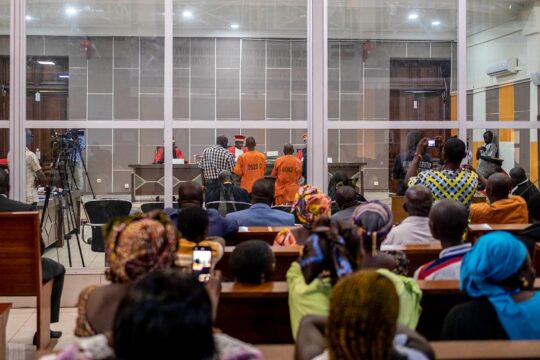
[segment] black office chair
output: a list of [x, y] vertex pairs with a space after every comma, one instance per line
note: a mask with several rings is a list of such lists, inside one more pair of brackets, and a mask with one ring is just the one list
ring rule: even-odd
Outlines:
[[100, 199], [98, 200], [91, 200], [84, 203], [84, 209], [86, 213], [88, 222], [83, 223], [83, 240], [84, 238], [84, 226], [90, 226], [92, 230], [92, 235], [90, 243], [92, 251], [97, 252], [104, 252], [104, 243], [102, 227], [112, 219], [119, 216], [129, 216], [133, 204], [130, 201], [118, 199]]
[[163, 210], [164, 208], [164, 203], [162, 202], [148, 202], [150, 203], [145, 203], [141, 204], [141, 211], [144, 213], [154, 210]]
[[247, 209], [251, 207], [251, 203], [235, 201], [212, 201], [214, 202], [209, 202], [205, 204], [207, 209], [216, 209], [223, 216], [230, 213]]

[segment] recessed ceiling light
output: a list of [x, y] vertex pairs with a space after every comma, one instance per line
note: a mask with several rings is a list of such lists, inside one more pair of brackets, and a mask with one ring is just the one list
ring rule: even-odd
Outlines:
[[185, 9], [182, 13], [182, 17], [187, 18], [191, 18], [193, 15], [192, 11], [186, 10]]
[[408, 16], [409, 21], [410, 20], [414, 20], [418, 19], [419, 15], [418, 14], [413, 12], [414, 13], [410, 13]]
[[239, 28], [239, 24], [235, 23], [234, 23], [230, 25], [230, 28], [233, 29], [237, 29]]
[[68, 16], [73, 16], [77, 14], [79, 9], [69, 6], [65, 8], [65, 14]]
[[29, 21], [33, 20], [32, 16], [28, 15], [26, 15], [25, 18], [28, 22]]
[[39, 64], [44, 65], [55, 65], [55, 62], [51, 61], [37, 61]]
[[438, 26], [442, 23], [438, 20], [433, 20], [435, 21], [432, 21], [431, 25], [434, 26]]

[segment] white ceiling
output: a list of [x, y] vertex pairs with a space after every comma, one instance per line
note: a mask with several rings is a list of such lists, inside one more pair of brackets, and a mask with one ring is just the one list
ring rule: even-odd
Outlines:
[[[329, 38], [403, 39], [452, 40], [457, 39], [457, 0], [329, 0]], [[306, 38], [306, 0], [200, 0], [182, 1], [178, 0], [174, 2], [175, 17], [174, 36], [280, 37], [291, 38]], [[131, 36], [163, 36], [164, 28], [163, 0], [27, 0], [28, 34], [95, 36], [118, 35]], [[473, 34], [520, 17], [520, 13], [532, 5], [533, 0], [468, 0], [468, 33]], [[0, 0], [0, 32], [7, 33], [9, 18], [9, 0]], [[182, 17], [183, 11], [189, 11], [193, 14], [191, 18]], [[419, 16], [416, 20], [409, 20], [408, 16], [414, 12]], [[230, 29], [233, 23], [239, 24], [239, 29]], [[73, 9], [71, 16], [66, 13], [68, 7]], [[439, 21], [441, 25], [433, 26], [432, 21]]]

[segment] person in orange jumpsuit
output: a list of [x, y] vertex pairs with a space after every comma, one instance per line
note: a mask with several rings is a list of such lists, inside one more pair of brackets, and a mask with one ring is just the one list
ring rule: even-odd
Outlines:
[[266, 166], [266, 158], [264, 154], [255, 150], [256, 142], [254, 138], [250, 136], [246, 140], [246, 144], [248, 151], [240, 155], [238, 158], [233, 171], [237, 175], [241, 178], [241, 187], [245, 189], [249, 193], [251, 193], [252, 186], [255, 181], [264, 177]]
[[286, 144], [283, 149], [284, 155], [278, 158], [275, 163], [271, 175], [277, 178], [275, 184], [275, 205], [288, 205], [294, 203], [295, 195], [299, 188], [298, 182], [302, 175], [302, 161], [293, 155], [294, 149], [291, 144]]

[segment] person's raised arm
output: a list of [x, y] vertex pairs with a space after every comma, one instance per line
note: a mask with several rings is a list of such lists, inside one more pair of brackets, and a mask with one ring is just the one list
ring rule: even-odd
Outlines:
[[426, 136], [419, 141], [419, 142], [417, 146], [415, 154], [411, 162], [410, 161], [409, 167], [405, 176], [404, 183], [406, 185], [411, 177], [413, 177], [417, 175], [418, 169], [419, 164], [422, 159], [425, 152], [427, 148], [427, 144], [428, 142]]
[[216, 270], [210, 278], [206, 284], [206, 288], [209, 296], [212, 308], [212, 319], [214, 323], [217, 317], [217, 312], [222, 285], [222, 275], [220, 270]]

